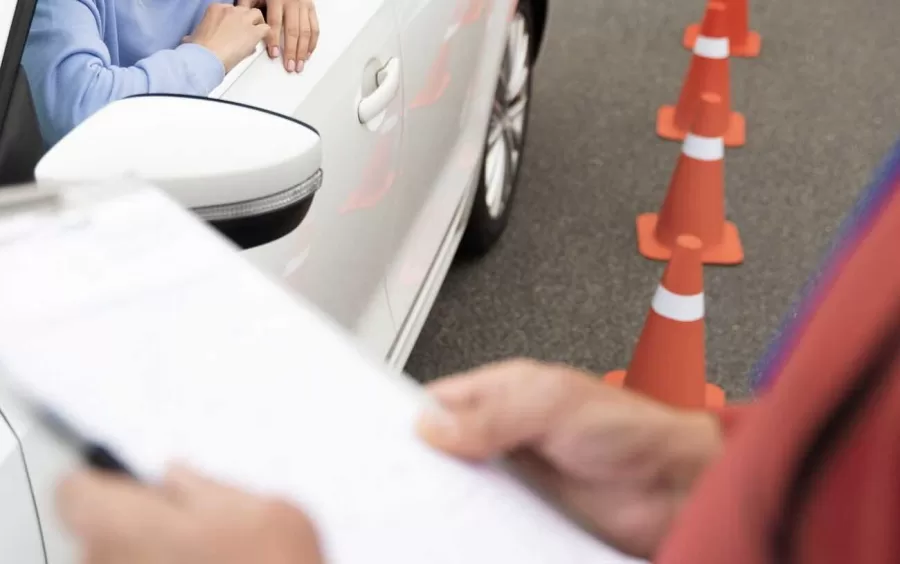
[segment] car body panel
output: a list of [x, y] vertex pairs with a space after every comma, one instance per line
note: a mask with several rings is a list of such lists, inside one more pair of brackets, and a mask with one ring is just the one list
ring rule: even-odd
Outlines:
[[[37, 564], [46, 562], [50, 564], [73, 564], [79, 560], [77, 548], [62, 526], [56, 514], [55, 495], [56, 486], [65, 473], [80, 464], [76, 454], [72, 449], [62, 444], [41, 425], [36, 425], [30, 416], [17, 409], [18, 404], [4, 388], [0, 388], [0, 404], [5, 418], [17, 436], [26, 463], [27, 481], [20, 495], [26, 495], [33, 515], [36, 508], [39, 525], [35, 524], [33, 533], [37, 537], [39, 549], [43, 543], [39, 559], [30, 560], [20, 557], [22, 553], [13, 552], [16, 564]], [[5, 503], [0, 506], [0, 523], [7, 519]], [[0, 477], [0, 493], [7, 488], [7, 477]], [[0, 545], [0, 562], [6, 562], [4, 555], [10, 554]], [[0, 434], [6, 429], [0, 427]], [[22, 531], [26, 537], [30, 534]]]
[[[397, 0], [401, 42], [406, 64], [405, 86], [408, 92], [416, 92], [406, 107], [405, 136], [409, 139], [427, 138], [429, 143], [404, 143], [404, 165], [402, 181], [420, 187], [421, 208], [412, 222], [400, 253], [400, 262], [394, 264], [388, 274], [387, 285], [392, 309], [407, 343], [418, 335], [423, 320], [417, 318], [420, 300], [430, 301], [426, 290], [432, 272], [442, 260], [441, 254], [456, 251], [445, 247], [466, 196], [476, 187], [490, 109], [503, 52], [506, 18], [515, 4], [513, 0]], [[398, 343], [396, 351], [412, 347]], [[419, 327], [413, 333], [407, 325]]]
[[[405, 109], [404, 134], [407, 139], [424, 140], [404, 144], [400, 182], [415, 199], [412, 215], [406, 218], [406, 230], [396, 261], [390, 267], [386, 281], [392, 310], [401, 324], [405, 322], [446, 236], [448, 229], [467, 188], [475, 162], [461, 162], [459, 156], [466, 118], [466, 99], [473, 86], [473, 77], [484, 33], [462, 33], [469, 5], [483, 0], [395, 0], [404, 62], [404, 88], [408, 95]], [[480, 14], [475, 14], [473, 27], [483, 28]]]
[[11, 428], [0, 417], [0, 559], [5, 560], [2, 555], [16, 555], [16, 561], [27, 564], [43, 562], [44, 554], [39, 524], [22, 453], [18, 441]]
[[[260, 52], [236, 76], [229, 76], [219, 95], [225, 99], [264, 108], [301, 119], [321, 131], [326, 179], [303, 225], [285, 238], [247, 252], [253, 262], [282, 277], [288, 286], [306, 296], [354, 334], [368, 351], [398, 367], [404, 363], [422, 323], [415, 314], [428, 315], [418, 302], [433, 302], [426, 290], [435, 268], [455, 253], [459, 240], [454, 236], [465, 213], [461, 207], [474, 186], [504, 42], [502, 30], [516, 3], [512, 0], [387, 0], [379, 1], [350, 0], [318, 7], [322, 29], [336, 29], [332, 37], [325, 36], [302, 74], [290, 75]], [[353, 109], [361, 97], [359, 87], [367, 63], [373, 59], [381, 66], [394, 57], [399, 58], [403, 74], [402, 91], [375, 129], [357, 123]]]
[[246, 252], [255, 263], [281, 277], [288, 286], [306, 297], [354, 334], [368, 351], [382, 359], [392, 342], [397, 329], [389, 308], [384, 283], [385, 267], [392, 262], [403, 218], [411, 214], [408, 195], [399, 190], [396, 182], [403, 132], [402, 89], [380, 117], [369, 124], [360, 124], [357, 113], [366, 74], [385, 66], [392, 59], [401, 59], [393, 9], [389, 1], [379, 0], [347, 0], [318, 7], [321, 28], [329, 29], [302, 74], [285, 74], [280, 63], [263, 55], [256, 59], [221, 97], [225, 99], [268, 109], [300, 119], [320, 131], [323, 142], [323, 184], [303, 224], [289, 236]]
[[445, 278], [453, 262], [470, 216], [477, 191], [477, 184], [481, 176], [480, 169], [476, 167], [469, 180], [469, 188], [466, 192], [466, 197], [458, 206], [450, 228], [434, 256], [431, 265], [424, 274], [417, 296], [400, 325], [400, 330], [385, 360], [388, 365], [394, 367], [403, 367], [411, 353], [426, 321]]

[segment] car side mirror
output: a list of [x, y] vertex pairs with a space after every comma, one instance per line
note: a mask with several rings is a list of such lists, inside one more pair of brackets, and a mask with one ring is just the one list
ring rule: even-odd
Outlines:
[[322, 181], [320, 136], [312, 127], [291, 118], [256, 108], [216, 99], [176, 95], [145, 95], [127, 98], [111, 103], [87, 119], [48, 151], [35, 168], [35, 178], [40, 184], [81, 182], [123, 177], [137, 177], [152, 183], [212, 225], [244, 249], [270, 242], [289, 233], [302, 222]]

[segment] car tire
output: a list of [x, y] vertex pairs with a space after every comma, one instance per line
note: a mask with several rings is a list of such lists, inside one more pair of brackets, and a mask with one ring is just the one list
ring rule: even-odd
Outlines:
[[532, 68], [535, 58], [535, 46], [534, 21], [530, 0], [520, 0], [514, 17], [508, 27], [508, 38], [494, 99], [485, 145], [479, 182], [468, 224], [460, 245], [461, 252], [468, 257], [477, 257], [485, 254], [495, 245], [507, 226], [518, 183], [527, 135], [532, 89]]

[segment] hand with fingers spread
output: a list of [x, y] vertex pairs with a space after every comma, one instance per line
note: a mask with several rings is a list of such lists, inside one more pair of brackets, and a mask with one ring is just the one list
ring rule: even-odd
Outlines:
[[483, 367], [470, 373], [438, 381], [429, 388], [443, 409], [424, 414], [420, 422], [420, 435], [435, 448], [464, 459], [482, 461], [506, 455], [523, 475], [556, 499], [597, 534], [624, 551], [640, 557], [650, 557], [666, 533], [670, 523], [700, 473], [718, 453], [722, 442], [718, 423], [709, 415], [676, 411], [623, 390], [607, 386], [590, 375], [571, 368], [528, 361], [515, 361]]
[[254, 8], [266, 7], [266, 16], [271, 29], [266, 39], [268, 53], [271, 58], [277, 58], [281, 50], [283, 37], [283, 61], [285, 69], [289, 72], [301, 72], [305, 64], [317, 47], [319, 36], [319, 25], [314, 0], [238, 0], [238, 5]]
[[299, 511], [286, 503], [264, 499], [214, 483], [183, 469], [174, 469], [160, 487], [143, 486], [133, 481], [106, 474], [91, 472], [79, 473], [66, 480], [58, 490], [59, 511], [65, 524], [82, 543], [84, 564], [138, 563], [145, 564], [322, 564], [322, 559], [316, 533], [308, 519]]
[[267, 36], [270, 30], [260, 10], [243, 6], [234, 6], [226, 4], [212, 3], [208, 8], [203, 18], [191, 35], [184, 38], [184, 42], [197, 44], [207, 48], [219, 58], [228, 72], [241, 61], [253, 53], [258, 43]]

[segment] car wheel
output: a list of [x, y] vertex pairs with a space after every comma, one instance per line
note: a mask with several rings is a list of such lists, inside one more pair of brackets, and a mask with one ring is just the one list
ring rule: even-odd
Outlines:
[[506, 227], [517, 187], [526, 137], [531, 97], [531, 80], [533, 60], [533, 21], [531, 8], [529, 0], [520, 0], [516, 13], [508, 26], [507, 44], [493, 102], [484, 153], [481, 176], [468, 225], [461, 244], [463, 253], [472, 257], [486, 253], [497, 241]]

